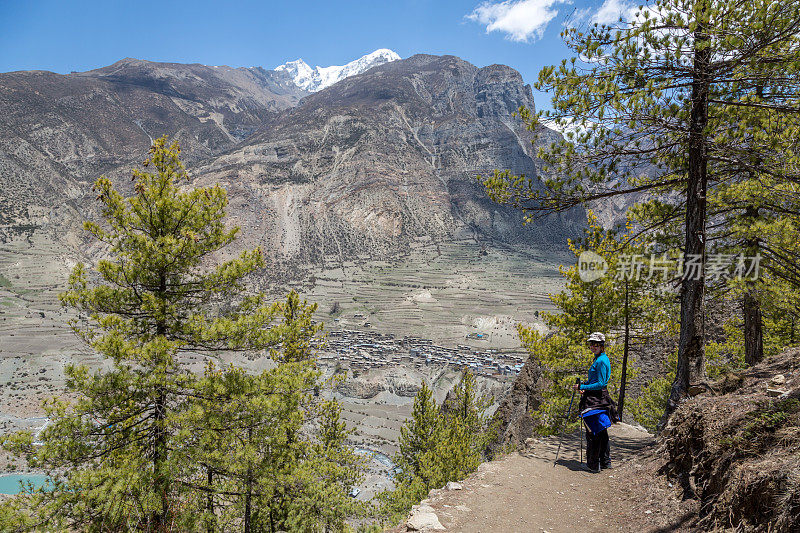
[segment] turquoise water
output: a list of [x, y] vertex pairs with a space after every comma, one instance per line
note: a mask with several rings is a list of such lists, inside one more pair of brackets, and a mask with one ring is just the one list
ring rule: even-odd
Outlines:
[[356, 453], [363, 455], [367, 455], [372, 456], [381, 464], [391, 470], [395, 466], [391, 459], [385, 455], [379, 452], [372, 450], [364, 448], [355, 448]]
[[16, 494], [20, 492], [20, 481], [30, 481], [37, 487], [43, 486], [48, 480], [47, 476], [32, 474], [27, 475], [0, 475], [0, 493], [5, 494]]

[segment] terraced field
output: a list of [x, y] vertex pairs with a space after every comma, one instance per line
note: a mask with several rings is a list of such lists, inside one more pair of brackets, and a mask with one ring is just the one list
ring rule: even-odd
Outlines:
[[[460, 343], [483, 350], [520, 351], [515, 326], [520, 322], [541, 327], [539, 312], [553, 310], [546, 294], [562, 287], [558, 264], [569, 261], [568, 255], [553, 255], [552, 251], [518, 250], [483, 247], [470, 240], [437, 246], [421, 241], [395, 262], [362, 260], [319, 269], [304, 285], [303, 297], [320, 304], [316, 317], [330, 330], [343, 327], [431, 339], [434, 344], [451, 348]], [[73, 247], [37, 231], [28, 237], [0, 245], [0, 432], [21, 429], [35, 429], [44, 423], [41, 401], [47, 397], [64, 394], [64, 366], [73, 361], [99, 367], [102, 359], [85, 349], [66, 324], [72, 313], [61, 308], [57, 295], [63, 290], [74, 262]], [[413, 398], [385, 390], [368, 399], [354, 398], [333, 392], [342, 402], [344, 419], [356, 430], [353, 445], [392, 457], [401, 425], [410, 414]], [[348, 372], [348, 379], [381, 380], [390, 372], [393, 383], [407, 383], [412, 391], [424, 380], [431, 384], [440, 403], [459, 376], [453, 367], [434, 366], [422, 369], [398, 367], [368, 371], [357, 377]], [[385, 459], [374, 458], [360, 497], [366, 498], [390, 484]], [[511, 384], [512, 376], [481, 379], [481, 389], [499, 399]], [[256, 372], [270, 366], [269, 360], [230, 353], [222, 358]], [[22, 465], [0, 456], [0, 470], [18, 471]], [[189, 357], [186, 362], [191, 368], [202, 369], [202, 357]], [[470, 334], [480, 334], [483, 338], [466, 338]]]
[[[428, 338], [441, 345], [465, 344], [485, 348], [513, 349], [519, 347], [516, 331], [516, 323], [541, 324], [539, 313], [554, 310], [546, 294], [560, 290], [563, 285], [558, 269], [559, 264], [570, 260], [565, 254], [555, 255], [549, 251], [484, 248], [472, 241], [461, 241], [437, 247], [422, 244], [395, 263], [371, 262], [358, 265], [353, 263], [324, 270], [317, 275], [314, 287], [306, 296], [319, 304], [319, 318], [329, 327], [357, 327], [369, 322], [369, 327], [379, 332]], [[484, 333], [484, 340], [465, 339], [469, 333]]]
[[40, 233], [35, 233], [27, 239], [21, 239], [0, 245], [0, 338], [0, 417], [9, 414], [19, 417], [41, 416], [40, 402], [44, 397], [56, 394], [63, 390], [63, 367], [75, 358], [92, 363], [99, 363], [99, 359], [83, 348], [67, 325], [67, 315], [58, 302], [58, 293], [63, 290], [72, 264], [68, 259], [70, 253], [66, 247]]

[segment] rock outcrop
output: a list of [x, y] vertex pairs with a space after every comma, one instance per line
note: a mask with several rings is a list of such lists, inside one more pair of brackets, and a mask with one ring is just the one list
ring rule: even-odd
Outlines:
[[516, 449], [523, 445], [528, 438], [532, 437], [535, 427], [535, 423], [530, 413], [539, 407], [542, 401], [542, 394], [545, 385], [540, 366], [530, 358], [515, 379], [511, 388], [500, 404], [493, 416], [493, 422], [497, 424], [497, 436], [490, 444], [490, 453], [493, 454], [507, 447]]

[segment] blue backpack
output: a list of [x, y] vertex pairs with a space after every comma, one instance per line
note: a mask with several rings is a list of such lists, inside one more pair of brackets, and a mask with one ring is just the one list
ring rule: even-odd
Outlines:
[[596, 434], [606, 429], [611, 426], [611, 421], [606, 410], [604, 409], [594, 409], [581, 414], [586, 425], [592, 434]]

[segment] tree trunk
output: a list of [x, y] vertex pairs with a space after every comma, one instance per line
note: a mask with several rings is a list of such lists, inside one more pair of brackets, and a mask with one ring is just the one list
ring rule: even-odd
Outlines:
[[627, 363], [628, 361], [630, 337], [629, 330], [629, 281], [626, 277], [625, 282], [624, 318], [624, 347], [622, 367], [622, 371], [620, 389], [618, 404], [618, 412], [619, 420], [622, 421], [624, 405], [626, 386]]
[[[164, 465], [167, 459], [167, 437], [165, 424], [167, 405], [166, 389], [162, 384], [157, 387], [156, 396], [154, 400], [153, 415], [153, 465], [154, 487], [156, 497], [160, 498], [161, 510], [153, 512], [152, 523], [155, 531], [161, 531], [165, 529], [169, 508], [168, 496], [169, 484]], [[159, 291], [158, 295], [163, 299], [166, 292], [166, 275], [162, 273], [160, 277]], [[156, 336], [164, 336], [167, 331], [166, 323], [160, 322], [156, 326]], [[159, 364], [157, 362], [156, 370]]]
[[155, 531], [162, 531], [165, 527], [169, 509], [168, 498], [168, 482], [164, 467], [164, 463], [166, 459], [166, 434], [164, 423], [166, 416], [166, 395], [163, 388], [159, 388], [155, 401], [154, 406], [153, 447], [153, 464], [154, 486], [157, 498], [160, 498], [161, 507], [160, 511], [155, 511], [153, 515], [153, 525]]
[[[253, 474], [251, 465], [248, 460], [245, 501], [244, 518], [244, 533], [251, 533], [251, 505], [252, 483], [252, 478]], [[248, 443], [252, 443], [252, 426], [248, 430]]]
[[690, 126], [689, 131], [688, 164], [685, 233], [684, 266], [692, 256], [701, 258], [701, 267], [698, 272], [685, 268], [681, 285], [681, 315], [679, 348], [676, 374], [664, 414], [659, 425], [663, 429], [669, 417], [687, 395], [690, 383], [702, 381], [705, 373], [704, 364], [703, 314], [705, 244], [706, 196], [708, 159], [707, 144], [708, 102], [709, 98], [711, 50], [706, 26], [708, 22], [710, 7], [707, 0], [698, 14], [699, 19], [694, 35], [694, 59]]
[[759, 301], [748, 291], [744, 296], [744, 330], [745, 352], [745, 361], [748, 366], [752, 366], [763, 360], [763, 341], [762, 318]]
[[207, 525], [207, 529], [208, 533], [213, 533], [214, 529], [214, 516], [213, 493], [213, 474], [211, 468], [207, 466], [207, 482], [208, 486], [207, 503], [207, 510], [210, 516]]
[[[757, 281], [747, 281], [748, 290], [745, 294], [743, 304], [744, 322], [745, 361], [748, 366], [752, 366], [763, 360], [763, 326], [760, 306], [755, 287]], [[744, 244], [749, 256], [755, 256], [759, 251], [758, 239], [747, 239]], [[748, 206], [745, 213], [745, 217], [755, 223], [758, 216], [758, 208], [754, 206]]]
[[252, 482], [251, 477], [252, 473], [250, 469], [248, 469], [247, 480], [247, 485], [245, 498], [244, 521], [244, 533], [250, 533], [251, 529], [251, 500]]
[[271, 505], [269, 511], [270, 529], [270, 533], [275, 533], [276, 529], [275, 527], [274, 512], [272, 507]]

